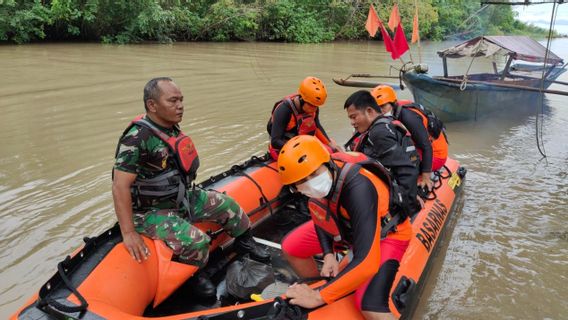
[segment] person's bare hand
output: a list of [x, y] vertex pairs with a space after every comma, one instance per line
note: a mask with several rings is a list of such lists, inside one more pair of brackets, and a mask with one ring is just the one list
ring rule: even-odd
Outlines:
[[324, 262], [320, 272], [320, 275], [324, 277], [336, 277], [339, 272], [339, 264], [333, 253], [329, 253], [324, 256]]
[[290, 286], [286, 292], [286, 297], [290, 299], [290, 303], [296, 305], [306, 308], [314, 308], [324, 304], [325, 303], [321, 297], [320, 292], [311, 288], [305, 284], [295, 284]]
[[342, 146], [338, 145], [334, 139], [330, 139], [329, 145], [334, 151], [338, 151], [345, 152], [345, 150]]
[[418, 181], [418, 186], [422, 188], [426, 187], [429, 190], [427, 191], [432, 191], [433, 187], [433, 182], [430, 178], [431, 174], [430, 172], [425, 172], [421, 174], [421, 178], [419, 182]]
[[135, 231], [131, 231], [122, 234], [123, 239], [123, 243], [126, 248], [133, 259], [139, 262], [142, 262], [142, 259], [146, 260], [150, 254], [150, 252], [148, 248], [145, 244], [143, 240], [142, 236]]
[[423, 199], [419, 196], [417, 195], [416, 197], [418, 202], [419, 202], [421, 209], [424, 209], [425, 205], [425, 203]]

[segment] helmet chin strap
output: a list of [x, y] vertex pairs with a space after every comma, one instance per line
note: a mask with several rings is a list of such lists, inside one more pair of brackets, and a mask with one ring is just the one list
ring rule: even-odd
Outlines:
[[330, 172], [331, 173], [333, 182], [329, 194], [333, 194], [337, 184], [337, 174], [339, 170], [339, 167], [335, 164], [333, 160], [330, 160], [328, 163], [324, 164], [328, 169]]

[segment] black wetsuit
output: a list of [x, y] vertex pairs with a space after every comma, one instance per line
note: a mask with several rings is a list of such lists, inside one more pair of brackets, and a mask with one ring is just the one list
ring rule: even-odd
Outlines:
[[422, 158], [420, 164], [420, 172], [432, 172], [432, 163], [433, 151], [428, 132], [424, 125], [421, 117], [417, 113], [405, 108], [401, 107], [398, 119], [408, 130], [416, 147], [422, 151]]
[[371, 125], [367, 137], [362, 140], [355, 151], [361, 152], [372, 158], [379, 160], [383, 165], [390, 170], [400, 186], [405, 196], [404, 200], [408, 207], [410, 216], [420, 210], [420, 205], [416, 199], [417, 193], [418, 168], [416, 167], [417, 163], [413, 162], [405, 148], [400, 143], [403, 134], [392, 124], [382, 123], [375, 123], [382, 117], [377, 117]]
[[[338, 211], [337, 215], [341, 237], [353, 249], [353, 257], [346, 267], [337, 275], [319, 289], [322, 299], [327, 303], [331, 303], [357, 289], [358, 305], [363, 311], [389, 312], [389, 293], [401, 258], [405, 251], [412, 234], [410, 223], [407, 219], [397, 228], [397, 232], [391, 233], [385, 239], [381, 239], [380, 219], [388, 210], [388, 191], [387, 186], [380, 182], [372, 182], [370, 177], [360, 171], [357, 164], [352, 170], [342, 188], [337, 205]], [[288, 234], [283, 241], [282, 248], [289, 255], [303, 258], [310, 257], [316, 254], [333, 252], [333, 238], [313, 222], [308, 222]], [[314, 246], [314, 238], [319, 239], [319, 246]]]
[[[287, 131], [287, 127], [290, 121], [294, 116], [293, 111], [286, 100], [274, 110], [271, 132], [271, 145], [276, 149], [281, 149], [290, 138], [299, 134], [296, 126]], [[326, 138], [329, 143], [329, 138], [319, 121], [319, 107], [316, 112], [315, 121], [317, 129], [315, 135], [321, 140], [318, 131]]]

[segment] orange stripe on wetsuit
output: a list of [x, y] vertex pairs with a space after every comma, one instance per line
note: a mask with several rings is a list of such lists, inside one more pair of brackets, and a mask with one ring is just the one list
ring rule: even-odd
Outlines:
[[[320, 295], [326, 303], [330, 303], [352, 292], [378, 272], [380, 264], [380, 253], [381, 219], [388, 211], [389, 190], [386, 184], [366, 169], [360, 168], [358, 173], [359, 177], [355, 177], [346, 184], [340, 196], [340, 202], [339, 211], [342, 219], [356, 223], [354, 214], [359, 214], [363, 225], [359, 226], [355, 225], [353, 230], [354, 242], [362, 239], [363, 243], [353, 243], [354, 258], [339, 275], [325, 285], [320, 291]], [[403, 240], [409, 240], [412, 232], [410, 223], [408, 219], [397, 227], [397, 232], [389, 234], [388, 238]], [[376, 197], [376, 202], [370, 203], [366, 201], [354, 204], [342, 203], [350, 200], [349, 194], [356, 197], [362, 193]], [[347, 208], [357, 208], [350, 216]], [[358, 185], [348, 186], [355, 183], [354, 179], [360, 179]], [[374, 227], [368, 225], [372, 220], [374, 223]], [[341, 162], [336, 161], [339, 166], [343, 166]], [[363, 231], [362, 235], [355, 233]], [[367, 211], [372, 209], [374, 213]], [[367, 229], [362, 230], [366, 225]]]

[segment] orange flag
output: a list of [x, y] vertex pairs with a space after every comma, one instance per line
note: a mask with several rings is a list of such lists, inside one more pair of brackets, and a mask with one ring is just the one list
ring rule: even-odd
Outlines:
[[415, 13], [413, 21], [413, 28], [411, 42], [413, 44], [418, 41], [420, 37], [419, 35], [419, 31], [418, 12], [418, 8], [416, 8], [415, 11]]
[[380, 21], [380, 20], [372, 4], [371, 4], [369, 9], [368, 16], [365, 27], [371, 37], [374, 37], [379, 27]]
[[401, 19], [400, 20], [400, 16], [397, 3], [396, 5], [395, 3], [394, 5], [389, 18], [388, 25], [391, 31], [395, 32], [395, 28], [399, 23]]

